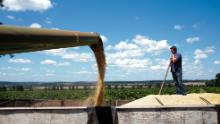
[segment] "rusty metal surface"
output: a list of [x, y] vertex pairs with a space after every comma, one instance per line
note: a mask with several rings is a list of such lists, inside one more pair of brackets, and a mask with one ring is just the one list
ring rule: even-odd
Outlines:
[[10, 54], [24, 52], [28, 52], [44, 50], [60, 48], [73, 47], [77, 46], [90, 45], [97, 43], [99, 41], [100, 37], [98, 34], [94, 33], [74, 31], [56, 30], [42, 29], [23, 27], [10, 26], [4, 25], [0, 25], [0, 55], [5, 54]]

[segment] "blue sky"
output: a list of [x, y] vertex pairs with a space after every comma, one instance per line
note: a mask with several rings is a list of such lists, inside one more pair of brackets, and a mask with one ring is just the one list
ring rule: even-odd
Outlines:
[[[76, 0], [72, 1], [62, 0], [6, 0], [2, 3], [6, 6], [0, 10], [0, 20], [3, 24], [10, 25], [16, 25], [37, 28], [46, 28], [58, 30], [76, 30], [84, 32], [98, 32], [102, 37], [104, 41], [106, 57], [107, 61], [106, 80], [114, 81], [117, 80], [158, 80], [163, 79], [168, 63], [169, 55], [170, 57], [169, 46], [176, 45], [183, 58], [183, 79], [209, 79], [214, 78], [215, 74], [220, 72], [220, 51], [219, 47], [220, 37], [220, 1], [216, 0], [190, 0], [186, 2], [178, 0], [132, 0], [128, 1], [124, 0]], [[0, 80], [11, 81], [95, 81], [97, 78], [97, 70], [93, 54], [88, 46], [83, 47], [79, 47], [29, 53], [15, 54], [15, 57], [11, 59], [9, 56], [2, 57], [0, 63]], [[169, 79], [172, 77], [169, 74]]]

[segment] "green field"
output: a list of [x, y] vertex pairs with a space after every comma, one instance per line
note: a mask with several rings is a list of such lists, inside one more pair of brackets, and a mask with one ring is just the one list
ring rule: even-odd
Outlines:
[[[0, 99], [57, 99], [61, 100], [68, 99], [78, 99], [82, 100], [87, 98], [89, 96], [93, 94], [91, 93], [95, 91], [94, 90], [86, 89], [76, 89], [72, 90], [34, 90], [14, 91], [1, 91], [0, 94]], [[158, 94], [159, 88], [116, 88], [118, 89], [112, 88], [114, 89], [105, 89], [105, 99], [106, 101], [115, 100], [132, 100], [136, 99], [152, 94]], [[188, 86], [187, 89], [187, 93], [220, 93], [220, 87], [211, 87], [204, 86], [196, 87]], [[175, 94], [175, 87], [164, 87], [162, 94]]]

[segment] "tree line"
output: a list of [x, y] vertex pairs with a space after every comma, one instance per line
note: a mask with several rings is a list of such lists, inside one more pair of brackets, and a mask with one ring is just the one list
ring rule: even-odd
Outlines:
[[206, 86], [220, 86], [220, 73], [217, 73], [215, 77], [215, 79], [212, 79], [206, 82]]

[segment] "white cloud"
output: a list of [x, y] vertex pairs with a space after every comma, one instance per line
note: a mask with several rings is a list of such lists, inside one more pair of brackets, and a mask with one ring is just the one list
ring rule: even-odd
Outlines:
[[214, 64], [220, 64], [220, 60], [216, 60], [215, 59]]
[[199, 64], [201, 61], [201, 59], [205, 59], [209, 57], [207, 56], [212, 53], [214, 53], [214, 47], [207, 47], [207, 48], [203, 50], [199, 49], [196, 49], [194, 52], [195, 57], [194, 55], [195, 62], [194, 60], [195, 65], [196, 64]]
[[201, 62], [200, 59], [195, 59], [194, 63], [197, 65]]
[[49, 65], [54, 65], [58, 63], [56, 61], [47, 59], [47, 60], [42, 61], [39, 63]]
[[104, 43], [108, 41], [108, 38], [106, 36], [102, 35], [101, 34], [101, 38]]
[[91, 53], [78, 53], [74, 51], [72, 51], [68, 48], [66, 49], [62, 48], [60, 49], [56, 49], [48, 50], [44, 51], [44, 53], [55, 56], [59, 56], [64, 59], [73, 60], [71, 61], [85, 62], [92, 61], [94, 60]]
[[40, 62], [41, 64], [48, 65], [61, 66], [68, 66], [71, 64], [68, 62], [57, 62], [53, 60], [47, 59], [45, 60]]
[[156, 62], [153, 62], [158, 64], [150, 66], [150, 69], [155, 70], [163, 70], [167, 69], [169, 62], [169, 60], [163, 59], [156, 59]]
[[6, 76], [7, 74], [3, 72], [0, 72], [0, 76]]
[[71, 64], [68, 62], [59, 62], [61, 63], [57, 63], [56, 66], [69, 66]]
[[53, 27], [53, 28], [50, 29], [54, 30], [61, 30], [59, 28]]
[[206, 53], [200, 49], [196, 49], [194, 53], [195, 55], [195, 57], [193, 58], [198, 59], [203, 59], [208, 57], [207, 53]]
[[42, 26], [38, 23], [33, 23], [29, 26], [32, 28], [42, 28]]
[[69, 48], [65, 49], [67, 48], [62, 48], [58, 49], [54, 49], [48, 50], [43, 51], [47, 54], [49, 54], [55, 56], [60, 56], [66, 54], [66, 53], [68, 49]]
[[54, 70], [46, 69], [46, 72], [49, 73], [55, 73], [55, 71]]
[[95, 74], [97, 72], [92, 72], [83, 70], [81, 71], [75, 72], [73, 73], [80, 74]]
[[184, 77], [187, 77], [187, 79], [198, 79], [200, 78], [204, 79], [204, 76], [210, 75], [210, 71], [207, 71], [207, 68], [204, 68], [202, 64], [198, 64], [194, 62], [194, 63], [190, 61], [191, 60], [187, 58], [189, 57], [183, 57], [183, 61], [185, 64], [183, 66], [183, 71]]
[[48, 77], [55, 76], [56, 75], [54, 70], [46, 69], [45, 72], [47, 72], [43, 75], [41, 76], [47, 76]]
[[14, 16], [8, 15], [6, 17], [11, 20], [15, 20], [16, 18]]
[[48, 20], [45, 20], [45, 23], [50, 24], [52, 24], [52, 22]]
[[38, 11], [42, 12], [49, 9], [50, 7], [51, 9], [53, 5], [52, 4], [51, 0], [3, 0], [3, 5], [4, 5], [3, 9], [5, 10], [12, 11]]
[[[167, 65], [165, 60], [160, 60], [160, 62], [156, 61], [153, 57], [153, 59], [150, 59], [146, 56], [158, 56], [158, 55], [169, 51], [170, 45], [169, 45], [167, 40], [161, 40], [157, 41], [157, 40], [150, 39], [142, 35], [135, 35], [134, 39], [121, 41], [114, 45], [109, 45], [105, 48], [110, 51], [105, 52], [107, 64], [109, 69], [111, 70], [110, 66], [111, 67], [121, 70], [122, 69], [127, 72], [134, 72], [138, 70], [141, 71], [156, 71], [167, 68]], [[81, 53], [79, 53], [75, 51], [71, 48], [65, 49], [61, 48], [63, 49], [59, 49], [47, 50], [43, 52], [47, 54], [54, 56], [58, 56], [64, 59], [66, 59], [74, 61], [86, 62], [90, 61], [94, 62], [94, 57], [92, 56], [92, 52], [90, 53], [85, 52]], [[94, 73], [92, 72], [88, 72], [84, 70], [77, 72], [77, 74], [90, 73]]]
[[62, 55], [63, 60], [64, 59], [67, 59], [75, 61], [88, 62], [90, 60], [92, 60], [92, 54], [90, 53], [67, 53], [69, 54]]
[[106, 52], [106, 58], [108, 66], [115, 67], [117, 67], [125, 69], [127, 68], [132, 69], [139, 69], [143, 70], [147, 69], [156, 70], [163, 68], [162, 69], [164, 68], [163, 64], [152, 65], [152, 62], [154, 59], [151, 60], [145, 57], [147, 56], [144, 55], [148, 55], [152, 56], [152, 55], [156, 56], [163, 53], [164, 52], [169, 50], [170, 46], [167, 41], [168, 40], [162, 40], [158, 41], [150, 39], [142, 35], [135, 35], [135, 37], [131, 40], [120, 41], [118, 44], [114, 45], [108, 45], [106, 49], [112, 51]]
[[73, 47], [73, 49], [77, 50], [81, 48], [79, 47]]
[[113, 49], [113, 46], [111, 45], [109, 45], [104, 49], [109, 50]]
[[212, 47], [207, 47], [204, 52], [208, 54], [216, 52], [214, 51], [214, 47], [210, 46]]
[[124, 42], [126, 41], [123, 41], [119, 42], [116, 46], [115, 44], [115, 49], [118, 50], [128, 50], [131, 49], [129, 50], [134, 49], [138, 49], [139, 48], [136, 44], [128, 43]]
[[198, 23], [194, 23], [192, 26], [192, 28], [196, 29], [201, 27], [201, 26], [205, 24], [205, 22], [196, 22]]
[[152, 65], [150, 68], [150, 69], [155, 70], [160, 70], [165, 68], [163, 67], [162, 67], [159, 65]]
[[144, 52], [140, 49], [136, 49], [138, 50], [131, 50], [119, 51], [108, 53], [106, 53], [107, 61], [107, 63], [110, 63], [114, 62], [119, 59], [134, 58], [136, 58], [144, 56]]
[[149, 53], [152, 53], [156, 55], [164, 52], [165, 51], [169, 50], [170, 46], [167, 41], [168, 40], [161, 40], [159, 41], [153, 40], [141, 35], [136, 35], [134, 39], [133, 40], [134, 44], [135, 43], [145, 51]]
[[20, 71], [22, 71], [26, 72], [32, 70], [29, 68], [21, 68]]
[[186, 42], [192, 44], [196, 42], [199, 42], [200, 40], [200, 38], [198, 37], [190, 37], [186, 39]]
[[[119, 43], [113, 46], [111, 45], [107, 46], [106, 50], [113, 50], [111, 51], [106, 53], [106, 57], [107, 63], [114, 66], [123, 67], [131, 67], [146, 67], [150, 62], [144, 58], [143, 57], [147, 54], [154, 55], [158, 55], [164, 52], [169, 50], [170, 46], [166, 40], [156, 41], [157, 40], [152, 40], [141, 35], [137, 35], [130, 41], [128, 40], [119, 42]], [[133, 66], [130, 64], [128, 63], [134, 63], [134, 65]]]
[[57, 75], [54, 73], [46, 73], [45, 76], [50, 77]]
[[21, 58], [13, 59], [14, 58], [8, 60], [9, 63], [31, 63], [31, 60], [29, 59], [25, 59]]
[[[12, 75], [16, 76], [17, 75], [23, 75], [25, 71], [26, 72], [32, 71], [31, 70], [31, 68], [27, 67], [18, 68], [12, 67], [6, 67], [8, 68], [4, 68], [4, 71], [8, 72], [4, 74], [8, 75]], [[9, 72], [10, 72], [10, 73], [9, 74]], [[11, 74], [11, 72], [12, 72], [12, 73]]]
[[152, 63], [147, 59], [132, 59], [126, 58], [124, 59], [118, 59], [114, 62], [113, 66], [118, 66], [124, 68], [145, 68]]
[[52, 22], [50, 18], [49, 17], [45, 17], [47, 18], [43, 21], [47, 24], [52, 24]]
[[177, 30], [181, 30], [185, 27], [182, 25], [174, 25], [174, 29]]
[[10, 15], [7, 15], [6, 18], [7, 18], [14, 21], [22, 21], [22, 18], [18, 18], [14, 16]]

